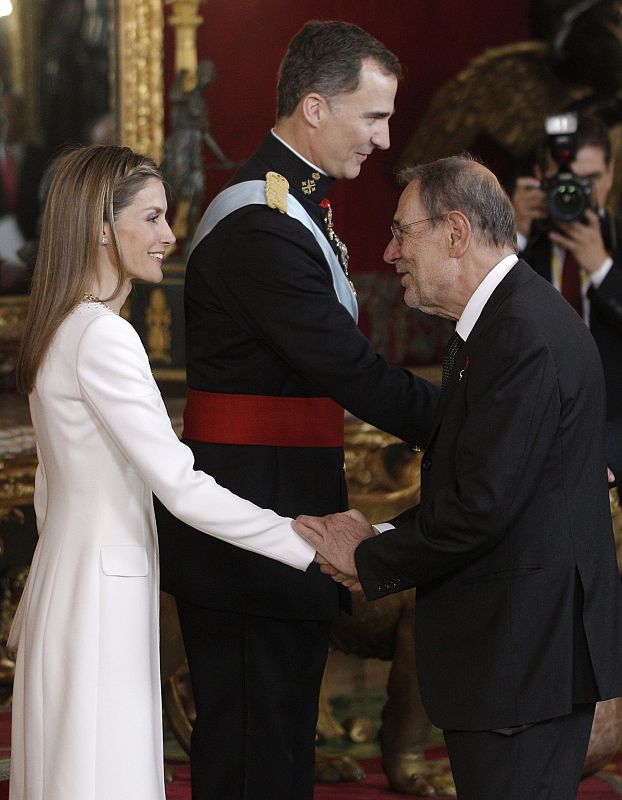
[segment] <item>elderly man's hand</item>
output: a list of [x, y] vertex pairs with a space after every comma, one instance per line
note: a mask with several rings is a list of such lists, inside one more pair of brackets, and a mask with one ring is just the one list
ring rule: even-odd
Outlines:
[[354, 511], [319, 517], [301, 515], [293, 523], [294, 530], [314, 548], [320, 557], [315, 559], [322, 564], [321, 570], [336, 580], [354, 591], [360, 590], [354, 558], [354, 551], [360, 542], [375, 535], [375, 530], [360, 512]]

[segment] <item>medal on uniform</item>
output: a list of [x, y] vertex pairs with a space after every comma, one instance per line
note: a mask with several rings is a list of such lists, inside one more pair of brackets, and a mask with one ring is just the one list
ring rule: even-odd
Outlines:
[[336, 248], [338, 258], [353, 293], [356, 295], [356, 290], [349, 276], [348, 265], [349, 267], [349, 256], [347, 248], [345, 244], [339, 237], [334, 229], [332, 210], [330, 202], [326, 197], [319, 204], [324, 213], [324, 221], [326, 228], [329, 241], [333, 242]]

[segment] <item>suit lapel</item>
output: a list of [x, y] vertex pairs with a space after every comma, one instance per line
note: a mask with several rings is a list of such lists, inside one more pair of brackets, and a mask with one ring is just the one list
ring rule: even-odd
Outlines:
[[495, 315], [500, 307], [518, 288], [536, 277], [535, 273], [524, 260], [520, 259], [498, 285], [486, 303], [476, 323], [468, 337], [456, 355], [455, 363], [449, 377], [449, 381], [442, 393], [426, 451], [428, 451], [435, 438], [442, 421], [445, 410], [471, 362], [471, 352], [479, 340], [488, 323]]

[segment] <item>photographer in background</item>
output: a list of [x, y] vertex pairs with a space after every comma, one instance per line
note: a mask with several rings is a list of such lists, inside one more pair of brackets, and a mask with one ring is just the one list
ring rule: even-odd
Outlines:
[[609, 462], [619, 482], [622, 475], [622, 222], [607, 212], [605, 206], [613, 178], [613, 163], [607, 127], [595, 117], [587, 115], [576, 116], [576, 131], [564, 136], [563, 125], [572, 114], [547, 119], [547, 124], [561, 121], [562, 129], [551, 128], [542, 143], [533, 177], [518, 177], [512, 197], [516, 219], [520, 255], [541, 275], [553, 284], [584, 319], [596, 342], [602, 359], [606, 382], [608, 433], [607, 445]]

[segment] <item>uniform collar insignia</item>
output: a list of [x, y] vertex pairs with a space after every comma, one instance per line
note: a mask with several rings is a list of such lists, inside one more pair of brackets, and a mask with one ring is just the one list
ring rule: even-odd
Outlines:
[[321, 175], [316, 171], [314, 171], [309, 178], [306, 179], [301, 182], [301, 190], [304, 194], [308, 196], [315, 192], [317, 187], [317, 182], [321, 179]]

